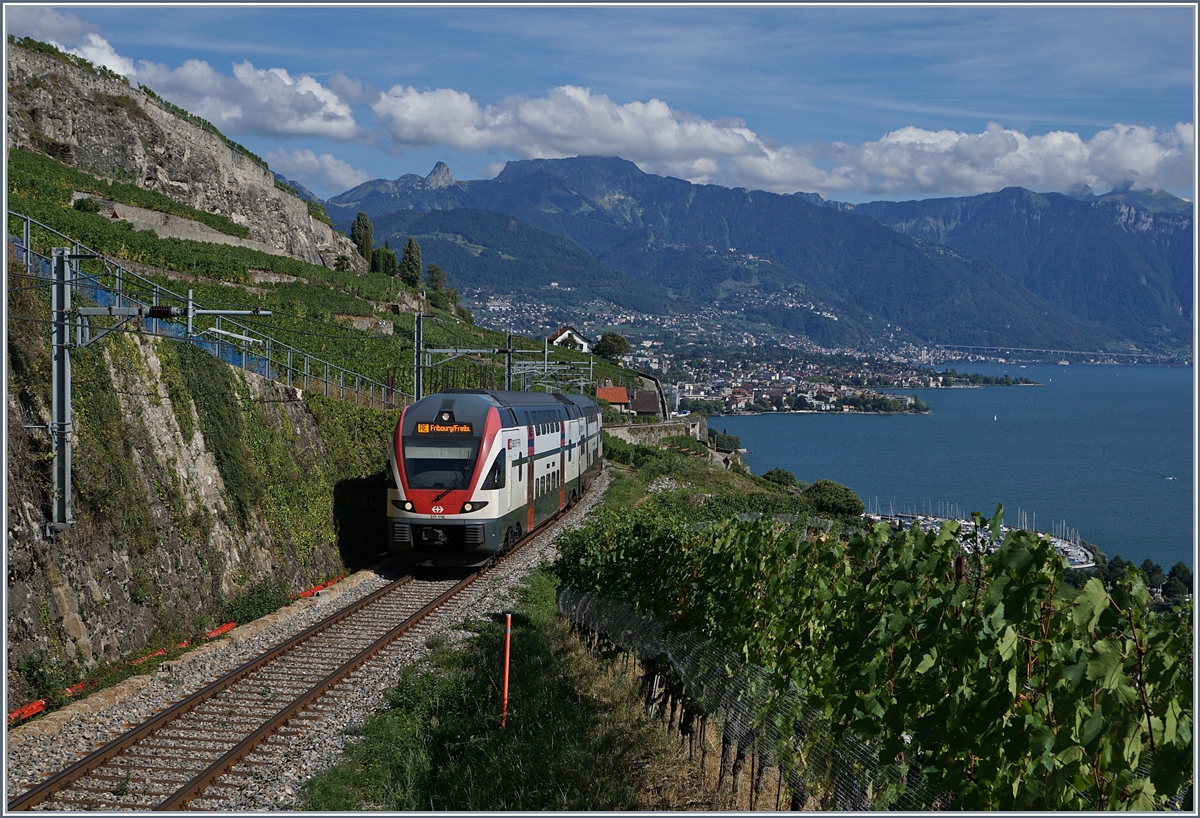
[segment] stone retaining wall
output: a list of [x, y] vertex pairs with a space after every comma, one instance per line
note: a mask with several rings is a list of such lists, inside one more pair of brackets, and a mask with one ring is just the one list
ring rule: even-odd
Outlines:
[[654, 424], [635, 424], [605, 427], [606, 432], [627, 442], [648, 445], [657, 445], [667, 437], [685, 435], [701, 441], [707, 441], [708, 433], [706, 418], [698, 415]]

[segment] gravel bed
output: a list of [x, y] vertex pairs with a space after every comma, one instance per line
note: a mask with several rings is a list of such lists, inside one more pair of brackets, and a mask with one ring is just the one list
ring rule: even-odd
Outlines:
[[[332, 691], [328, 702], [305, 711], [321, 718], [292, 719], [287, 735], [275, 736], [242, 763], [217, 791], [224, 797], [196, 800], [191, 806], [224, 811], [296, 809], [303, 784], [316, 773], [336, 763], [353, 729], [384, 704], [384, 691], [393, 684], [401, 666], [421, 661], [428, 653], [427, 641], [440, 637], [453, 642], [466, 636], [457, 626], [465, 620], [484, 618], [512, 610], [515, 589], [530, 569], [557, 556], [554, 541], [560, 531], [580, 525], [606, 491], [610, 474], [605, 470], [578, 505], [469, 589], [454, 603], [421, 623], [417, 639], [403, 639], [360, 669]], [[115, 737], [322, 618], [389, 583], [387, 579], [367, 570], [332, 586], [319, 597], [301, 601], [164, 666], [154, 674], [130, 680], [7, 733], [6, 755], [7, 797], [12, 798]]]

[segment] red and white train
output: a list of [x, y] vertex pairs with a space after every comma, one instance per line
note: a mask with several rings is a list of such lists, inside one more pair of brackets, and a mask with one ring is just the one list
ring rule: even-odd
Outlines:
[[509, 391], [453, 390], [424, 397], [405, 409], [394, 433], [387, 493], [387, 515], [391, 550], [409, 565], [478, 566], [509, 550], [519, 538], [576, 501], [602, 469], [601, 419], [598, 405], [585, 395]]

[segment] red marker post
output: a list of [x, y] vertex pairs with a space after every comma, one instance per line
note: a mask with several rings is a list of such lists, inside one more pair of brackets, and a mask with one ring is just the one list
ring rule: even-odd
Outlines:
[[506, 614], [505, 646], [504, 651], [503, 690], [502, 691], [502, 712], [501, 725], [502, 729], [506, 727], [508, 696], [509, 670], [510, 658], [511, 624], [511, 614]]

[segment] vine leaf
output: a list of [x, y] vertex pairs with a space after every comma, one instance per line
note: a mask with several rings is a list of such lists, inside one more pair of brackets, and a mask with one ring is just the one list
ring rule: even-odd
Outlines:
[[1015, 652], [1018, 641], [1018, 632], [1011, 626], [1005, 627], [1005, 629], [997, 645], [999, 654], [1004, 661], [1011, 659]]
[[1122, 681], [1124, 658], [1121, 649], [1112, 640], [1106, 639], [1095, 643], [1093, 647], [1094, 655], [1088, 662], [1086, 674], [1088, 679], [1092, 681], [1099, 681], [1103, 689], [1116, 689]]
[[1102, 584], [1098, 578], [1092, 577], [1087, 582], [1077, 598], [1072, 613], [1073, 622], [1087, 632], [1092, 634], [1102, 614], [1111, 601]]

